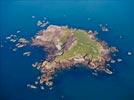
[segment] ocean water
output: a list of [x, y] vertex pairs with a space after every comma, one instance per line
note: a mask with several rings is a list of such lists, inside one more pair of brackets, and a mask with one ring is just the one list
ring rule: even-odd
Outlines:
[[[0, 1], [0, 34], [1, 44], [5, 46], [0, 49], [0, 100], [63, 100], [125, 100], [134, 100], [134, 44], [134, 20], [133, 22], [134, 14], [134, 2], [125, 0], [76, 0], [54, 0], [56, 1], [48, 0], [37, 0], [39, 1], [32, 0], [18, 1], [14, 0], [10, 1]], [[109, 75], [102, 73], [98, 73], [98, 76], [92, 75], [92, 71], [84, 68], [75, 68], [71, 70], [67, 70], [63, 71], [57, 73], [57, 76], [54, 81], [54, 85], [52, 90], [47, 89], [43, 90], [39, 89], [33, 89], [27, 88], [26, 84], [32, 84], [40, 74], [38, 70], [32, 67], [31, 64], [42, 59], [45, 59], [47, 55], [42, 49], [30, 47], [28, 46], [15, 52], [10, 51], [15, 46], [6, 40], [5, 41], [5, 37], [12, 34], [16, 34], [21, 37], [29, 39], [37, 33], [41, 28], [36, 26], [37, 21], [43, 19], [45, 16], [50, 23], [50, 24], [59, 25], [67, 25], [70, 27], [83, 29], [88, 30], [97, 30], [99, 33], [98, 38], [107, 42], [111, 46], [116, 46], [119, 50], [116, 57], [112, 57], [115, 59], [121, 58], [123, 61], [119, 63], [111, 64], [111, 69], [113, 70], [113, 74]], [[100, 29], [99, 24], [107, 24], [110, 30], [109, 32], [102, 32]], [[28, 51], [32, 51], [32, 56], [28, 57], [24, 57], [21, 53]], [[128, 51], [133, 52], [131, 56], [126, 55]], [[16, 31], [20, 30], [21, 32], [17, 34]], [[31, 16], [35, 16], [34, 20]], [[119, 37], [122, 36], [122, 38]]]

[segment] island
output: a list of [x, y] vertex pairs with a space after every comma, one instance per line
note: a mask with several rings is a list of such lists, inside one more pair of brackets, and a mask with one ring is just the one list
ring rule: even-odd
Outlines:
[[95, 32], [91, 31], [81, 30], [83, 29], [70, 28], [67, 26], [61, 26], [53, 25], [49, 25], [47, 28], [39, 32], [32, 40], [32, 45], [37, 46], [43, 47], [44, 51], [49, 53], [45, 61], [42, 62], [41, 65], [40, 69], [42, 73], [41, 80], [40, 78], [40, 83], [46, 83], [46, 85], [52, 85], [52, 83], [53, 77], [57, 70], [64, 69], [70, 68], [68, 69], [75, 67], [76, 64], [82, 64], [86, 67], [91, 69], [104, 71], [107, 73], [112, 74], [112, 72], [106, 67], [106, 63], [111, 60], [111, 50], [112, 49], [112, 51], [115, 51], [115, 48], [112, 48], [109, 47], [106, 42], [99, 40], [96, 36]]

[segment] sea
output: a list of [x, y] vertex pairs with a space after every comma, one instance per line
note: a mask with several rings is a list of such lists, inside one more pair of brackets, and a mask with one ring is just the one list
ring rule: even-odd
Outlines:
[[[0, 41], [2, 47], [0, 49], [0, 100], [134, 100], [134, 4], [133, 0], [0, 0]], [[45, 86], [44, 85], [44, 89], [40, 89], [40, 85], [35, 89], [27, 87], [27, 84], [33, 84], [41, 74], [40, 71], [32, 67], [32, 63], [46, 59], [47, 53], [42, 50], [42, 48], [29, 46], [19, 49], [15, 52], [11, 51], [14, 47], [14, 43], [7, 40], [6, 41], [6, 37], [12, 34], [15, 34], [19, 37], [24, 37], [29, 40], [33, 37], [41, 30], [47, 28], [38, 27], [36, 23], [40, 20], [48, 20], [50, 25], [69, 26], [67, 27], [74, 28], [96, 31], [98, 32], [97, 38], [106, 41], [110, 47], [113, 46], [117, 47], [119, 51], [113, 55], [113, 59], [116, 60], [116, 63], [109, 63], [111, 67], [109, 67], [113, 72], [112, 76], [102, 72], [95, 73], [92, 70], [88, 69], [82, 65], [76, 65], [80, 68], [75, 68], [68, 70], [64, 70], [57, 72], [55, 77], [53, 86], [51, 89]], [[110, 31], [106, 32], [101, 30], [100, 25], [106, 25]], [[23, 52], [31, 51], [32, 53], [30, 57], [23, 56]], [[123, 61], [118, 62], [117, 59], [121, 59]], [[131, 55], [128, 55], [128, 51], [132, 53]]]

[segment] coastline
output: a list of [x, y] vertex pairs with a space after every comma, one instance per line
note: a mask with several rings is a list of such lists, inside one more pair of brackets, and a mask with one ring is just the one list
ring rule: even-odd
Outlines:
[[[106, 67], [106, 63], [111, 60], [111, 53], [117, 51], [117, 49], [113, 47], [112, 48], [108, 47], [107, 43], [96, 38], [96, 34], [91, 31], [87, 32], [85, 30], [75, 29], [70, 29], [66, 26], [62, 26], [50, 25], [47, 29], [40, 32], [32, 41], [33, 41], [32, 44], [34, 46], [42, 46], [47, 51], [49, 55], [48, 54], [47, 60], [43, 61], [40, 67], [42, 74], [40, 81], [40, 83], [44, 83], [49, 86], [52, 86], [48, 83], [52, 83], [52, 80], [54, 75], [58, 70], [70, 68], [74, 67], [74, 65], [78, 64], [82, 64], [86, 66], [91, 69], [102, 71], [106, 72], [108, 74], [112, 74], [112, 72]], [[91, 59], [87, 53], [84, 53], [84, 55], [76, 54], [77, 55], [72, 57], [74, 58], [62, 59], [62, 60], [57, 57], [59, 56], [63, 57], [64, 53], [77, 45], [78, 40], [72, 34], [74, 32], [78, 30], [81, 31], [88, 36], [88, 38], [92, 40], [95, 44], [99, 46], [99, 50], [100, 54], [99, 57], [93, 58], [91, 56]], [[60, 46], [58, 43], [61, 36], [65, 35], [64, 32], [65, 28], [66, 29], [72, 32], [71, 34], [70, 33], [66, 39], [65, 38], [66, 42], [64, 44], [60, 43]], [[67, 50], [66, 48], [65, 50], [65, 46], [67, 45]], [[68, 41], [69, 39], [69, 42], [67, 42]], [[71, 40], [70, 38], [71, 36]], [[57, 42], [56, 40], [57, 38]], [[68, 46], [67, 44], [69, 44]]]

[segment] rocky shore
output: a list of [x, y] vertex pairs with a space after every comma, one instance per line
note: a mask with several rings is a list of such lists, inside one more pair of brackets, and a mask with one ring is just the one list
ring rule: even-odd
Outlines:
[[78, 64], [82, 64], [87, 66], [87, 67], [92, 69], [104, 71], [109, 74], [113, 74], [112, 73], [109, 69], [106, 68], [106, 63], [111, 60], [111, 52], [113, 52], [117, 51], [117, 49], [112, 47], [113, 48], [108, 47], [107, 43], [103, 41], [98, 40], [95, 36], [96, 35], [93, 31], [87, 32], [83, 30], [69, 28], [66, 26], [61, 26], [51, 25], [47, 27], [47, 29], [42, 31], [38, 34], [35, 37], [32, 41], [32, 45], [35, 46], [39, 46], [44, 47], [44, 50], [48, 52], [48, 56], [46, 60], [42, 62], [40, 69], [42, 73], [42, 76], [40, 80], [40, 83], [44, 83], [47, 85], [51, 86], [52, 84], [52, 80], [55, 73], [57, 71], [61, 69], [76, 67], [74, 65]]

